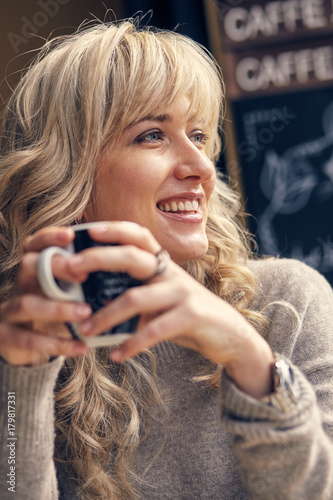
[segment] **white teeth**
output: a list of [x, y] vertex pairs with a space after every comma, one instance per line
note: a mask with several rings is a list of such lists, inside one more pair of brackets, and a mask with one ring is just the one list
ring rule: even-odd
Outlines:
[[158, 207], [161, 211], [174, 212], [188, 212], [197, 211], [199, 206], [199, 204], [197, 200], [190, 201], [190, 200], [185, 201], [185, 203], [181, 201], [177, 202], [173, 200], [169, 203], [165, 203], [165, 204], [160, 203], [159, 202]]

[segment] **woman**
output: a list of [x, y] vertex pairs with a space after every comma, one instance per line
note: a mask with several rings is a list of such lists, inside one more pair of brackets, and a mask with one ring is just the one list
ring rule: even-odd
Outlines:
[[[327, 499], [333, 497], [332, 344], [333, 297], [331, 289], [323, 277], [299, 262], [273, 259], [250, 261], [246, 238], [235, 222], [239, 208], [236, 195], [215, 175], [214, 163], [219, 153], [223, 90], [220, 73], [208, 53], [180, 34], [138, 28], [129, 21], [86, 29], [72, 36], [48, 42], [17, 88], [6, 110], [2, 140], [1, 177], [1, 259], [2, 293], [0, 339], [2, 395], [1, 418], [3, 440], [1, 458], [1, 498], [9, 498], [14, 489], [19, 498], [156, 499]], [[95, 240], [122, 245], [90, 249], [68, 259], [53, 260], [54, 276], [82, 282], [90, 272], [97, 270], [123, 270], [146, 283], [108, 304], [92, 317], [89, 305], [49, 300], [42, 294], [37, 277], [38, 254], [50, 245], [66, 246], [74, 238], [71, 225], [75, 222], [109, 221], [90, 231]], [[96, 335], [138, 313], [142, 317], [135, 335], [115, 349], [87, 349], [84, 343], [69, 338], [63, 323], [77, 321], [83, 335]], [[172, 258], [164, 273], [156, 276], [157, 254], [164, 247]]]

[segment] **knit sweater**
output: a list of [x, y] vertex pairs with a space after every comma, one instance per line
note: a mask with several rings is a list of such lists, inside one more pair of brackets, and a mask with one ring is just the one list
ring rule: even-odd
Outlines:
[[[268, 259], [249, 264], [255, 274], [258, 285], [258, 295], [253, 306], [260, 311], [268, 304], [265, 313], [270, 321], [266, 339], [273, 350], [290, 359], [301, 388], [300, 399], [289, 412], [284, 413], [241, 392], [229, 378], [224, 376], [219, 390], [210, 390], [192, 379], [207, 361], [194, 351], [165, 341], [154, 348], [158, 369], [158, 382], [165, 397], [170, 415], [167, 432], [159, 419], [153, 419], [149, 434], [140, 446], [137, 454], [136, 471], [144, 477], [138, 485], [140, 498], [152, 500], [246, 500], [333, 500], [333, 294], [330, 286], [317, 272], [297, 261]], [[0, 429], [0, 498], [4, 500], [12, 498], [20, 500], [51, 500], [76, 498], [64, 466], [60, 466], [58, 486], [53, 458], [54, 430], [53, 389], [63, 360], [59, 358], [45, 365], [31, 368], [15, 367], [1, 362]], [[8, 423], [7, 407], [14, 400], [8, 395], [15, 395], [15, 421], [14, 435], [8, 434], [14, 430]], [[297, 325], [292, 311], [280, 301], [287, 301], [297, 309], [302, 325]], [[9, 489], [14, 485], [15, 493]]]

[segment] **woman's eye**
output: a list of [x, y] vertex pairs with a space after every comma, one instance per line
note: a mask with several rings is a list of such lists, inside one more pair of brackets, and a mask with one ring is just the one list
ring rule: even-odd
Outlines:
[[159, 131], [150, 131], [142, 134], [137, 137], [134, 142], [137, 143], [154, 143], [160, 140], [163, 136], [163, 132]]
[[203, 145], [206, 144], [207, 140], [208, 140], [208, 136], [202, 132], [195, 132], [191, 137], [191, 138], [194, 143], [198, 143]]

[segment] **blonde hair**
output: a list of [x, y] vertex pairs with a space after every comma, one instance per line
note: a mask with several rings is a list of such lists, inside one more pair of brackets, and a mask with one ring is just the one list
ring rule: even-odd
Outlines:
[[[93, 198], [93, 188], [96, 169], [105, 149], [114, 143], [129, 124], [167, 103], [171, 105], [176, 98], [187, 96], [191, 104], [188, 113], [205, 119], [210, 138], [207, 145], [209, 158], [215, 161], [220, 151], [220, 135], [223, 112], [223, 87], [220, 69], [206, 50], [188, 38], [176, 33], [148, 28], [138, 29], [136, 21], [129, 20], [118, 23], [101, 24], [83, 29], [71, 36], [58, 38], [47, 42], [14, 92], [4, 113], [0, 166], [0, 249], [1, 301], [7, 297], [22, 255], [22, 243], [25, 237], [48, 225], [70, 225]], [[81, 498], [108, 498], [125, 499], [136, 498], [131, 460], [132, 454], [145, 434], [152, 404], [164, 404], [154, 385], [154, 360], [151, 353], [117, 368], [107, 362], [106, 350], [92, 350], [83, 359], [67, 360], [58, 384], [56, 396], [57, 436], [56, 444], [60, 460], [68, 461], [77, 480]], [[236, 218], [240, 208], [238, 197], [219, 179], [210, 203], [207, 230], [209, 249], [205, 256], [184, 266], [189, 273], [215, 293], [229, 302], [251, 321], [262, 327], [265, 322], [261, 315], [249, 308], [255, 292], [255, 283], [252, 275], [245, 266], [248, 251], [246, 235], [237, 227]], [[218, 381], [220, 370], [215, 367], [207, 374], [198, 374], [198, 379], [214, 384]], [[112, 475], [107, 471], [110, 460], [113, 468]]]

